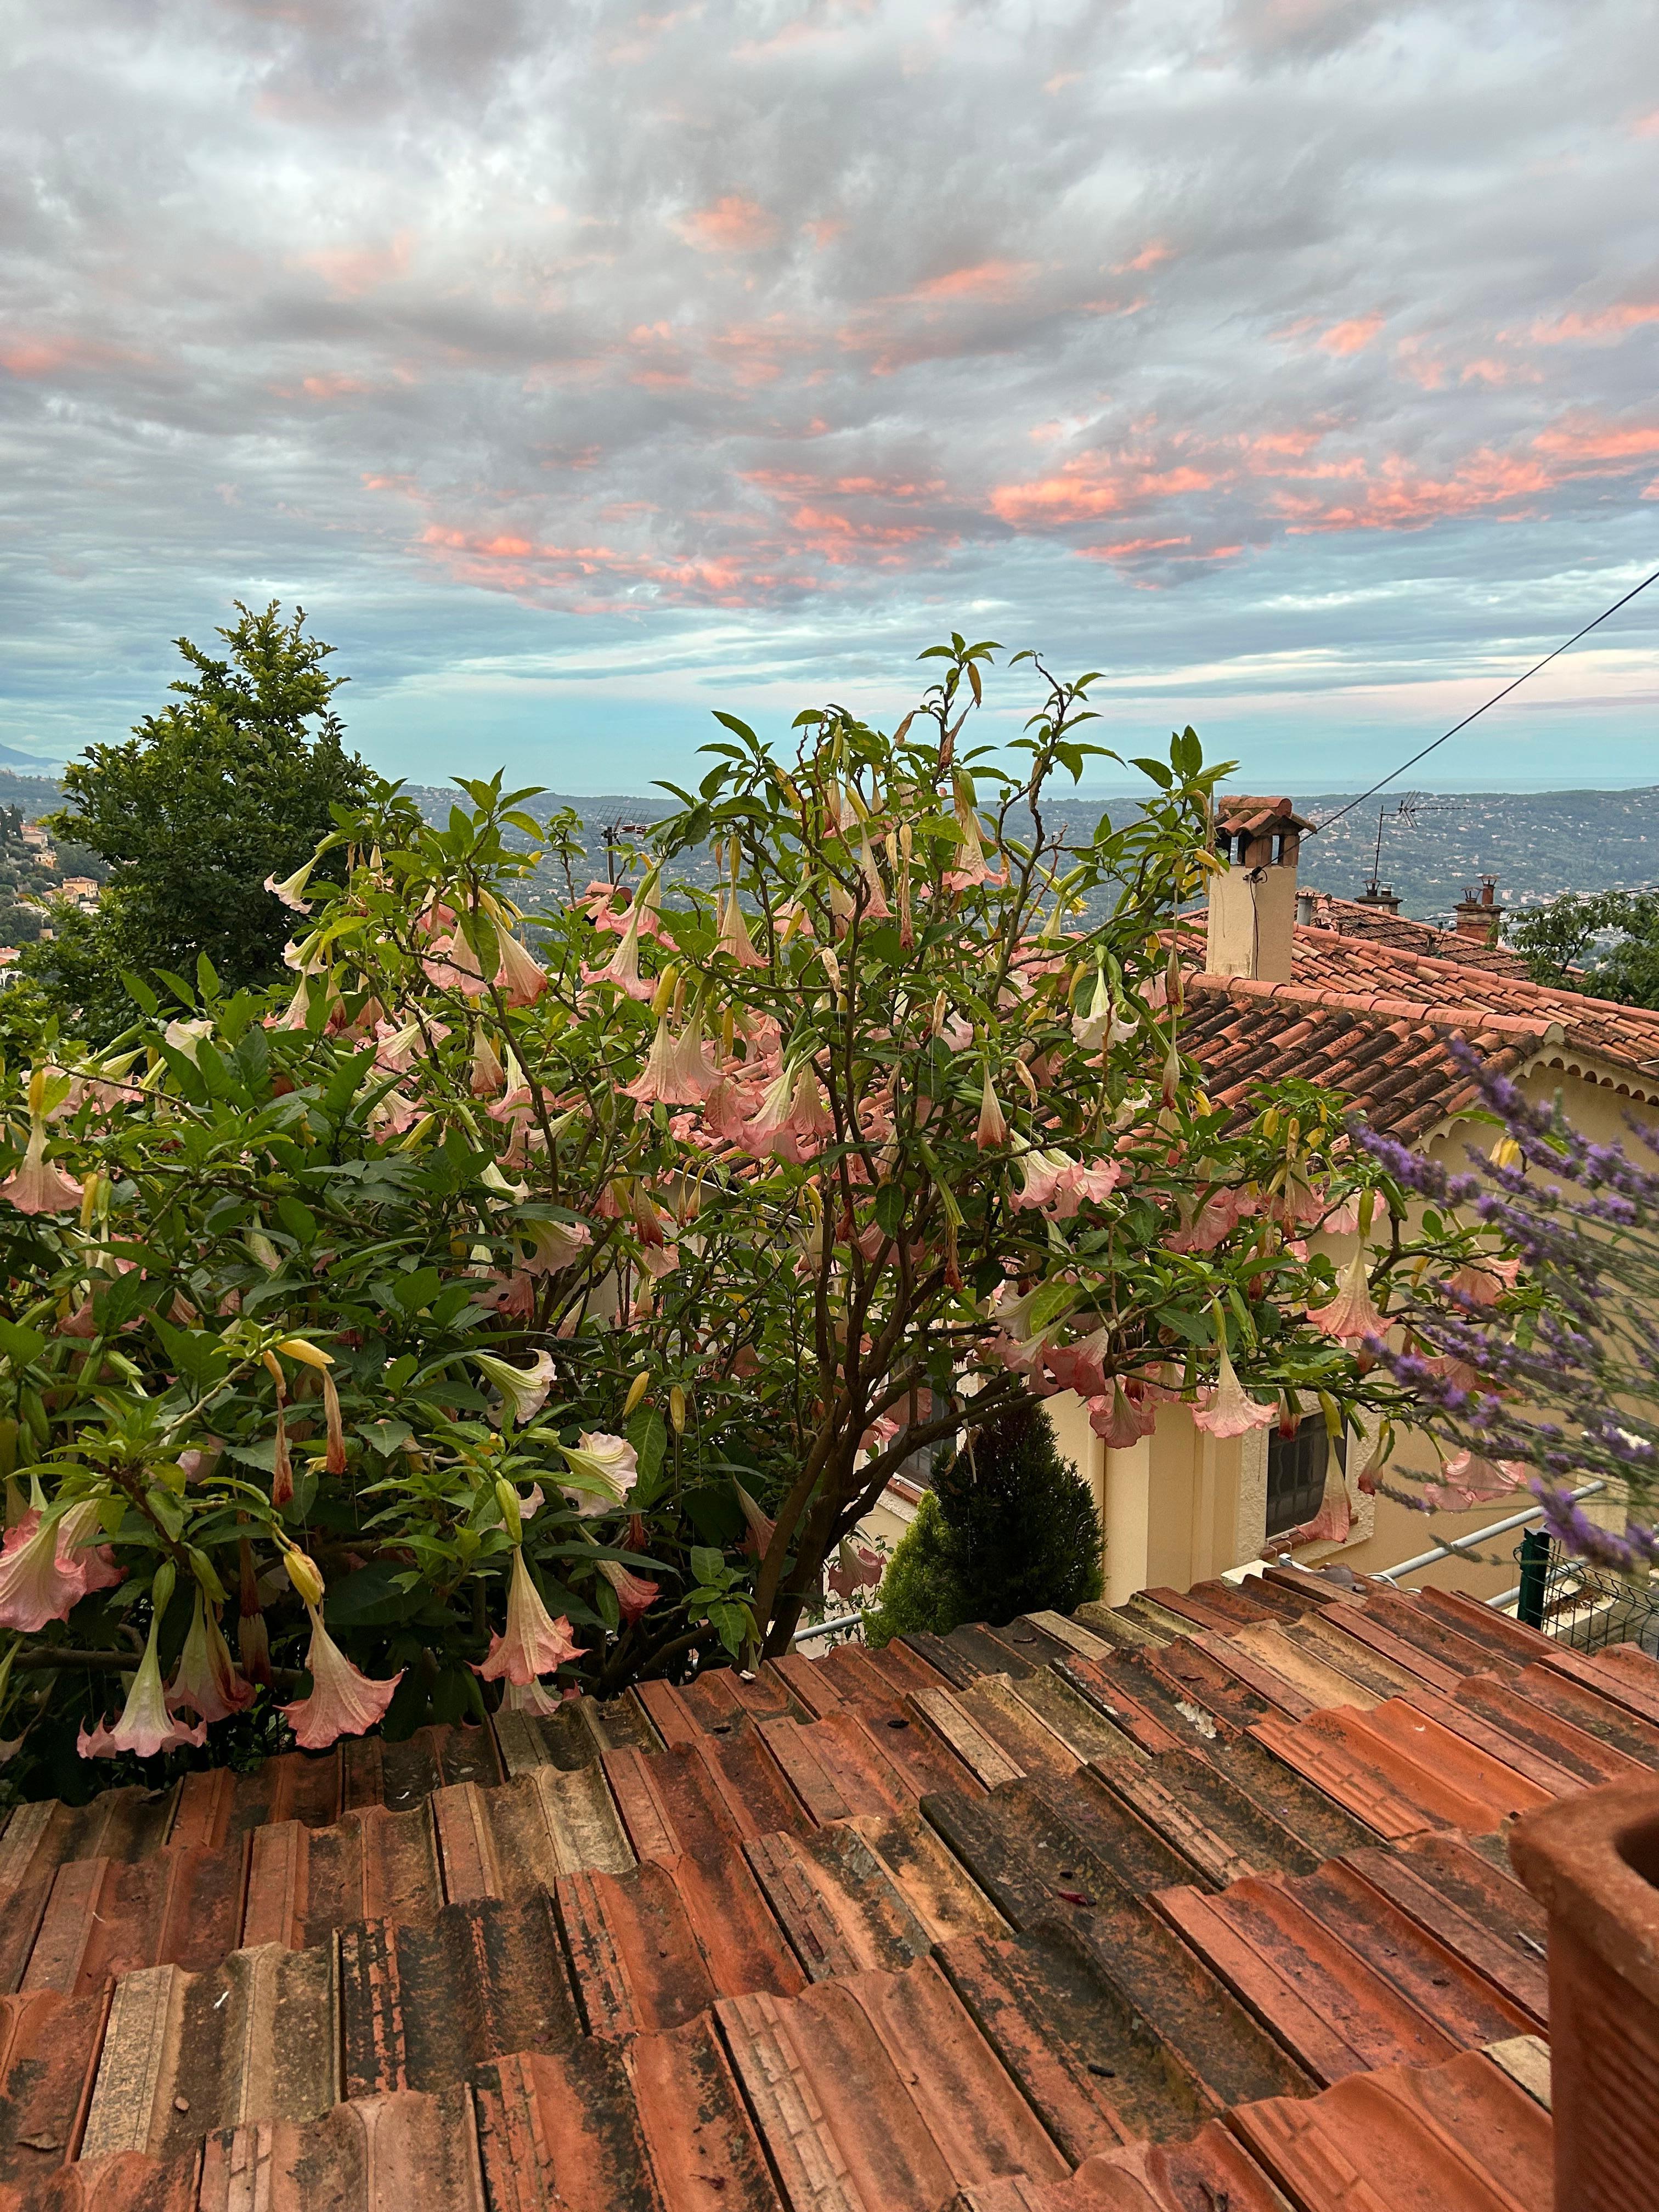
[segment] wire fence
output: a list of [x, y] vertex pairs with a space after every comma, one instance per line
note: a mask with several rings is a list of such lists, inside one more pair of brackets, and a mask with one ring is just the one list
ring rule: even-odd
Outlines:
[[1635, 1644], [1651, 1656], [1659, 1656], [1659, 1584], [1594, 1566], [1571, 1557], [1542, 1530], [1532, 1530], [1523, 1539], [1514, 1553], [1520, 1571], [1516, 1616], [1522, 1621], [1587, 1654], [1616, 1644]]

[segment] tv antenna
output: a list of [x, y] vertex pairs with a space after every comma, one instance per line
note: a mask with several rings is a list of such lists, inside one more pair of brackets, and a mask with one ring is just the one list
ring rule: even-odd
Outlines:
[[1380, 903], [1386, 892], [1391, 895], [1392, 886], [1383, 887], [1380, 881], [1381, 857], [1385, 830], [1391, 822], [1400, 830], [1415, 830], [1420, 816], [1458, 811], [1456, 800], [1429, 800], [1420, 791], [1410, 791], [1401, 795], [1393, 808], [1379, 807], [1372, 870], [1363, 896], [1369, 902]]
[[608, 882], [614, 885], [616, 882], [616, 860], [617, 853], [626, 846], [637, 844], [640, 840], [648, 836], [654, 825], [651, 823], [617, 818], [599, 827], [605, 847]]

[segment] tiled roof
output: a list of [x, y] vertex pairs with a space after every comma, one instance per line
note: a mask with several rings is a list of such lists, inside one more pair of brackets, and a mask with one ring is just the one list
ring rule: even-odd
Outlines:
[[1438, 957], [1376, 937], [1299, 923], [1293, 933], [1291, 981], [1281, 982], [1203, 973], [1206, 944], [1202, 914], [1182, 917], [1175, 940], [1192, 964], [1184, 1036], [1218, 1102], [1243, 1109], [1262, 1080], [1295, 1074], [1337, 1090], [1381, 1130], [1414, 1143], [1474, 1103], [1475, 1092], [1451, 1055], [1450, 1040], [1460, 1036], [1505, 1073], [1532, 1060], [1579, 1061], [1603, 1080], [1620, 1080], [1642, 1097], [1659, 1096], [1659, 1012], [1534, 984], [1526, 975], [1462, 958], [1468, 943], [1412, 922], [1403, 927], [1460, 946], [1458, 957]]
[[1200, 975], [1189, 979], [1182, 1043], [1199, 1060], [1215, 1102], [1242, 1112], [1250, 1106], [1261, 1083], [1293, 1076], [1330, 1087], [1349, 1101], [1378, 1128], [1407, 1143], [1417, 1142], [1475, 1101], [1476, 1089], [1451, 1057], [1449, 1039], [1462, 1035], [1501, 1072], [1510, 1073], [1542, 1047], [1544, 1026], [1480, 1024], [1459, 1015], [1434, 1020], [1426, 1009], [1402, 1003], [1385, 1007], [1352, 994], [1267, 983], [1252, 979]]
[[1359, 2212], [1377, 2206], [1542, 2212], [1551, 2197], [1543, 1916], [1507, 1869], [1503, 1834], [1512, 1814], [1611, 1778], [1659, 1771], [1659, 1666], [1632, 1650], [1584, 1659], [1464, 1598], [1279, 1569], [1257, 1580], [1143, 1593], [1126, 1605], [728, 1672], [559, 1713], [272, 1760], [253, 1775], [200, 1772], [166, 1792], [111, 1791], [85, 1808], [21, 1806], [0, 1837], [5, 1987], [0, 2003], [0, 2207], [88, 2212]]
[[1344, 899], [1315, 890], [1315, 927], [1332, 933], [1486, 970], [1494, 974], [1528, 977], [1528, 964], [1521, 954], [1504, 945], [1488, 945], [1482, 939], [1358, 901]]

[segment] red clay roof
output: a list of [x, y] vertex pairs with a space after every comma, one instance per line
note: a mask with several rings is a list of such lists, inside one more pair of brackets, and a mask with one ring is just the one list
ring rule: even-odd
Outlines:
[[1495, 974], [1528, 977], [1527, 963], [1520, 954], [1504, 945], [1487, 945], [1481, 939], [1356, 901], [1314, 891], [1316, 927], [1333, 933], [1484, 969]]
[[1355, 2171], [1386, 2171], [1393, 2204], [1542, 2212], [1551, 2192], [1542, 1914], [1507, 1869], [1503, 1834], [1514, 1812], [1659, 1765], [1659, 1665], [1629, 1650], [1588, 1660], [1465, 1599], [1285, 1571], [1054, 1616], [647, 1687], [617, 1702], [272, 1760], [253, 1775], [198, 1772], [167, 1792], [110, 1791], [85, 1808], [21, 1806], [1, 1836], [0, 2206], [153, 2212], [1183, 2212], [1225, 2202], [1239, 2212], [1352, 2212]]
[[[1177, 941], [1197, 972], [1189, 976], [1186, 1039], [1218, 1102], [1243, 1109], [1261, 1081], [1294, 1074], [1334, 1088], [1381, 1130], [1414, 1143], [1474, 1103], [1475, 1093], [1449, 1051], [1450, 1039], [1461, 1036], [1505, 1073], [1535, 1060], [1589, 1061], [1605, 1081], [1627, 1070], [1639, 1096], [1659, 1095], [1659, 1013], [1534, 984], [1526, 975], [1459, 957], [1438, 957], [1371, 936], [1299, 923], [1293, 933], [1292, 981], [1282, 983], [1206, 974], [1202, 914], [1182, 917]], [[1479, 951], [1449, 933], [1410, 924], [1448, 945]]]

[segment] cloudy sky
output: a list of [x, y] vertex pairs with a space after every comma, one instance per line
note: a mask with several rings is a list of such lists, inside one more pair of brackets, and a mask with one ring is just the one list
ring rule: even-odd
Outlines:
[[[908, 704], [916, 651], [954, 627], [1104, 671], [1105, 738], [1134, 752], [1189, 720], [1259, 787], [1358, 788], [1659, 564], [1659, 0], [726, 0], [661, 9], [576, 0], [0, 0], [0, 743], [58, 759], [160, 702], [175, 634], [206, 635], [236, 599], [300, 600], [340, 651], [350, 734], [380, 767], [429, 780], [497, 765], [570, 791], [629, 791], [687, 768], [718, 704], [775, 728], [828, 697], [883, 715]], [[1659, 782], [1659, 586], [1411, 780], [1452, 787]], [[1010, 730], [1027, 702], [1016, 678], [992, 692]]]

